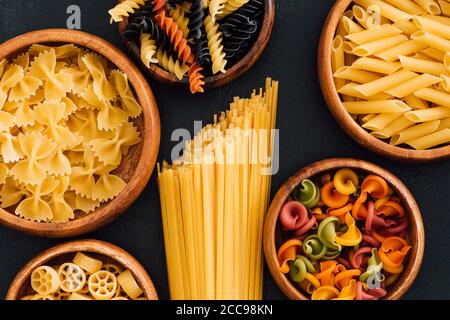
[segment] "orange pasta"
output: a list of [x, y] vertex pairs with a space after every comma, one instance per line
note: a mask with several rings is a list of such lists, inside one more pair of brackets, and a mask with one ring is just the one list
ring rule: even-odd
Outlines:
[[294, 260], [296, 256], [297, 252], [297, 251], [302, 245], [302, 241], [295, 239], [293, 239], [286, 242], [279, 248], [277, 256], [280, 267], [280, 272], [285, 273], [289, 272], [289, 267], [288, 262]]
[[384, 267], [394, 269], [399, 268], [402, 264], [405, 257], [411, 248], [411, 247], [406, 240], [400, 237], [390, 237], [384, 240], [379, 251], [379, 255]]
[[358, 269], [352, 269], [348, 270], [342, 271], [336, 274], [335, 279], [336, 288], [341, 289], [346, 286], [347, 286], [354, 277], [358, 277], [361, 273], [362, 272]]
[[195, 63], [193, 64], [192, 64], [189, 70], [189, 80], [191, 93], [204, 92], [203, 86], [205, 83], [203, 79], [204, 79], [204, 77], [201, 72], [203, 68]]
[[339, 193], [334, 187], [334, 182], [330, 181], [323, 186], [321, 190], [321, 198], [324, 204], [331, 208], [340, 208], [344, 206], [345, 206], [349, 199], [349, 195], [344, 195]]

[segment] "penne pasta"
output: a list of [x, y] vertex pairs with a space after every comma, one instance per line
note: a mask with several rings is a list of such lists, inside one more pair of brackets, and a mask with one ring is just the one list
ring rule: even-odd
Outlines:
[[376, 53], [375, 56], [384, 60], [390, 62], [397, 60], [399, 55], [409, 55], [424, 49], [428, 47], [428, 45], [412, 40], [407, 41], [396, 46], [392, 47], [380, 52]]
[[434, 120], [436, 121], [431, 121], [416, 125], [408, 128], [399, 132], [393, 136], [390, 141], [390, 144], [395, 145], [399, 145], [404, 143], [430, 134], [437, 131], [440, 124], [440, 120]]
[[450, 17], [450, 2], [442, 0], [438, 0], [439, 6], [440, 4], [441, 10], [442, 12], [445, 16]]
[[402, 33], [402, 30], [393, 26], [394, 25], [387, 24], [375, 29], [370, 29], [355, 33], [345, 36], [346, 39], [351, 41], [359, 45], [381, 39], [384, 39]]
[[403, 117], [400, 118], [396, 120], [383, 129], [382, 130], [374, 131], [371, 134], [376, 137], [382, 139], [386, 139], [390, 138], [397, 133], [405, 129], [414, 125], [414, 123], [403, 116]]
[[441, 78], [442, 80], [440, 84], [440, 88], [441, 88], [446, 91], [450, 93], [450, 76], [445, 75], [441, 75]]
[[444, 66], [449, 73], [450, 73], [450, 52], [447, 52], [444, 57], [443, 62]]
[[354, 88], [360, 84], [352, 82], [347, 84], [338, 90], [338, 93], [349, 96], [361, 99], [370, 100], [388, 100], [392, 98], [393, 97], [388, 94], [384, 93], [380, 93], [372, 96], [367, 97], [365, 96], [360, 92], [354, 89]]
[[422, 16], [425, 17], [431, 20], [437, 21], [443, 23], [447, 25], [450, 25], [450, 18], [448, 17], [433, 15], [426, 15]]
[[426, 18], [427, 17], [414, 16], [413, 19], [414, 24], [420, 29], [442, 37], [446, 39], [450, 39], [450, 26], [440, 22]]
[[444, 62], [445, 53], [439, 50], [434, 48], [428, 47], [428, 48], [421, 51], [420, 52], [438, 61]]
[[433, 0], [413, 0], [428, 13], [434, 15], [439, 15], [442, 13], [439, 5]]
[[434, 108], [429, 108], [427, 109], [410, 111], [406, 113], [405, 112], [405, 117], [409, 120], [414, 122], [415, 123], [430, 121], [438, 120], [448, 118], [450, 117], [450, 109], [445, 107], [432, 107]]
[[422, 73], [427, 73], [432, 75], [439, 76], [448, 72], [442, 63], [426, 60], [410, 57], [399, 55], [399, 59], [404, 69], [415, 72]]
[[420, 31], [419, 30], [415, 24], [412, 21], [408, 20], [402, 20], [393, 24], [393, 25], [401, 30], [405, 33], [409, 35], [410, 35], [418, 31]]
[[353, 17], [357, 20], [359, 24], [363, 26], [364, 28], [368, 29], [367, 23], [368, 15], [366, 10], [360, 6], [358, 5], [353, 5], [352, 10]]
[[414, 93], [417, 90], [431, 86], [442, 81], [442, 79], [438, 77], [428, 74], [422, 74], [422, 75], [407, 81], [401, 84], [386, 91], [389, 95], [399, 98], [403, 98]]
[[450, 129], [445, 129], [438, 131], [428, 135], [410, 141], [404, 142], [417, 150], [424, 150], [432, 148], [440, 145], [449, 143], [450, 141]]
[[378, 93], [383, 92], [400, 84], [404, 82], [419, 76], [415, 73], [407, 70], [401, 70], [390, 75], [388, 75], [370, 82], [364, 83], [354, 88], [361, 93], [366, 96], [371, 96]]
[[404, 98], [404, 102], [408, 105], [413, 109], [424, 109], [429, 108], [427, 101], [425, 101], [411, 94], [405, 97]]
[[429, 45], [429, 46], [444, 52], [450, 51], [450, 40], [448, 40], [444, 38], [434, 34], [424, 31], [419, 31], [411, 35], [411, 39], [418, 41], [425, 44]]
[[421, 7], [413, 1], [411, 0], [383, 0], [386, 2], [390, 4], [407, 13], [414, 15], [420, 15], [428, 13]]
[[402, 113], [385, 113], [383, 114], [379, 114], [363, 124], [362, 127], [366, 129], [374, 131], [377, 130], [381, 130], [388, 126], [388, 125], [401, 117], [402, 117]]
[[343, 49], [345, 53], [352, 54], [352, 53], [354, 49], [357, 45], [350, 41], [344, 41], [343, 44]]
[[380, 10], [380, 14], [390, 20], [394, 22], [396, 22], [400, 20], [404, 20], [411, 19], [411, 15], [387, 3], [380, 0], [354, 0], [355, 3], [363, 7], [367, 10], [369, 7], [374, 6], [378, 7]]
[[445, 92], [430, 88], [425, 88], [419, 90], [414, 93], [414, 95], [420, 98], [448, 108], [450, 108], [450, 94]]
[[363, 116], [365, 115], [361, 115], [362, 119], [361, 117], [361, 121], [365, 123], [373, 119], [379, 115], [375, 113], [372, 114], [370, 114]]
[[450, 128], [450, 118], [445, 118], [447, 119], [442, 119], [440, 122], [440, 124], [437, 130], [438, 131], [448, 128]]
[[[343, 48], [343, 39], [341, 36], [337, 36], [334, 40], [333, 42], [332, 49], [332, 60], [331, 58], [333, 72], [336, 72], [337, 70], [345, 65], [344, 53]], [[345, 80], [343, 79], [336, 78], [335, 81], [336, 88], [338, 89], [345, 85]]]
[[356, 114], [384, 113], [402, 113], [411, 110], [411, 108], [403, 102], [399, 100], [374, 100], [370, 101], [345, 102], [343, 104], [346, 109], [349, 113]]
[[334, 77], [351, 81], [359, 83], [364, 83], [368, 82], [373, 81], [380, 78], [380, 76], [375, 73], [370, 72], [362, 70], [354, 69], [351, 68], [351, 67], [345, 66], [339, 69], [334, 73]]
[[350, 34], [360, 32], [364, 30], [362, 27], [349, 18], [345, 16], [344, 15], [341, 21], [347, 34]]
[[365, 43], [356, 47], [353, 51], [353, 53], [359, 56], [369, 56], [396, 46], [400, 44], [408, 41], [407, 37], [401, 34], [385, 38]]
[[397, 62], [389, 62], [382, 60], [366, 57], [357, 59], [350, 67], [362, 70], [370, 71], [378, 73], [387, 74], [395, 73], [397, 71], [402, 67], [401, 63]]

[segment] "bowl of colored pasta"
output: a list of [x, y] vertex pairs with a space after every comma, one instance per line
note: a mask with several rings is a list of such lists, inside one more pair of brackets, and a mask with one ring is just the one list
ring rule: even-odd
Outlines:
[[373, 164], [361, 160], [338, 158], [320, 161], [301, 169], [282, 186], [275, 196], [268, 211], [264, 228], [264, 252], [269, 269], [278, 286], [290, 299], [313, 300], [357, 300], [400, 299], [411, 286], [419, 271], [424, 253], [424, 228], [420, 211], [414, 198], [405, 185], [391, 173]]
[[117, 22], [120, 34], [130, 53], [153, 78], [165, 84], [189, 87], [192, 93], [203, 92], [207, 89], [221, 86], [235, 79], [247, 71], [258, 59], [269, 41], [274, 23], [275, 9], [274, 0], [237, 0], [233, 1], [221, 0], [122, 0], [109, 11], [111, 22]]
[[0, 222], [7, 226], [32, 235], [50, 237], [65, 237], [78, 235], [92, 231], [106, 224], [125, 211], [139, 195], [147, 183], [155, 164], [160, 140], [160, 126], [157, 106], [151, 90], [138, 68], [119, 50], [107, 42], [95, 36], [82, 32], [63, 29], [47, 29], [21, 35], [0, 45], [0, 137]]
[[35, 257], [22, 268], [11, 284], [6, 296], [6, 300], [157, 300], [158, 296], [152, 281], [142, 265], [126, 251], [112, 244], [96, 240], [79, 240], [58, 245], [49, 249]]
[[318, 71], [323, 94], [330, 110], [342, 128], [355, 140], [363, 146], [383, 156], [404, 161], [422, 162], [450, 158], [450, 6], [448, 1], [437, 0], [421, 1], [365, 0], [341, 0], [336, 2], [328, 17], [323, 30], [318, 53]]

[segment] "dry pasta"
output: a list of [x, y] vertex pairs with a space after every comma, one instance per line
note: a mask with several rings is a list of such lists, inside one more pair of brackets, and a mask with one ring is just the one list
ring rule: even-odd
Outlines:
[[[372, 135], [393, 145], [408, 148], [427, 149], [449, 144], [447, 127], [450, 107], [450, 20], [448, 13], [450, 6], [448, 1], [438, 0], [354, 0], [350, 8], [352, 14], [344, 14], [337, 30], [332, 49], [331, 62], [337, 92], [340, 94], [343, 105], [353, 119]], [[345, 58], [339, 58], [342, 50]]]
[[31, 291], [26, 291], [28, 294], [22, 297], [21, 300], [147, 300], [142, 289], [134, 277], [131, 271], [127, 269], [125, 271], [122, 266], [112, 262], [105, 263], [101, 256], [92, 257], [89, 253], [81, 252], [77, 252], [74, 256], [72, 262], [69, 260], [60, 265], [50, 266], [41, 266], [32, 271], [30, 282]]
[[130, 147], [140, 142], [140, 133], [131, 120], [141, 115], [142, 109], [129, 83], [127, 76], [122, 71], [114, 70], [103, 57], [71, 44], [52, 47], [34, 44], [25, 52], [11, 61], [3, 60], [0, 64], [0, 104], [3, 108], [0, 114], [1, 145], [0, 180], [0, 206], [26, 219], [42, 222], [63, 223], [75, 218], [79, 211], [90, 213], [102, 203], [116, 197], [127, 184], [122, 178], [112, 172], [118, 167]]

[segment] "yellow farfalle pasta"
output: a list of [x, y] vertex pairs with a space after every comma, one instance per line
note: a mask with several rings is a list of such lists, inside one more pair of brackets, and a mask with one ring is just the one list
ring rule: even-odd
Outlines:
[[450, 143], [447, 127], [439, 122], [447, 117], [450, 110], [450, 19], [448, 15], [450, 5], [447, 0], [353, 0], [351, 15], [344, 13], [335, 35], [330, 57], [336, 87], [343, 104], [350, 116], [372, 135], [393, 145], [422, 150], [446, 145]]
[[42, 222], [63, 223], [75, 218], [77, 213], [91, 213], [103, 203], [117, 196], [127, 183], [112, 172], [121, 164], [123, 156], [127, 154], [130, 147], [140, 142], [139, 130], [131, 121], [141, 115], [142, 109], [126, 75], [101, 56], [71, 44], [52, 46], [34, 44], [26, 51], [8, 61], [4, 59], [0, 61], [0, 206], [26, 219]]

